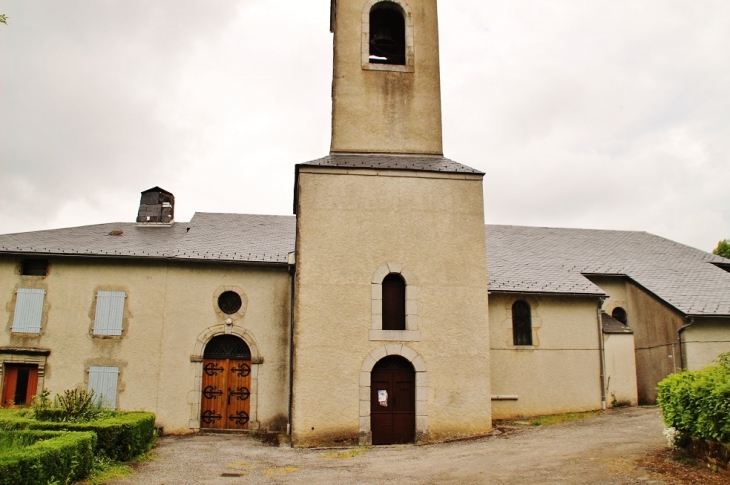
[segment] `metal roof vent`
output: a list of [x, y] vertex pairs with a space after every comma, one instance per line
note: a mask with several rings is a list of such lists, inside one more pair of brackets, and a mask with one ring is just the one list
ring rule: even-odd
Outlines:
[[174, 219], [174, 195], [171, 193], [159, 187], [154, 187], [141, 192], [141, 197], [138, 215], [136, 221], [138, 225], [149, 226], [168, 226], [172, 224]]

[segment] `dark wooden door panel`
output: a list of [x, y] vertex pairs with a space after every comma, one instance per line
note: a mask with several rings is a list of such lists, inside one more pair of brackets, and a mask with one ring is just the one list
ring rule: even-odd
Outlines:
[[[371, 428], [373, 445], [385, 444], [408, 443], [413, 442], [415, 435], [415, 372], [406, 370], [376, 369], [371, 372]], [[378, 393], [381, 389], [388, 392], [387, 406], [382, 406], [379, 401]]]

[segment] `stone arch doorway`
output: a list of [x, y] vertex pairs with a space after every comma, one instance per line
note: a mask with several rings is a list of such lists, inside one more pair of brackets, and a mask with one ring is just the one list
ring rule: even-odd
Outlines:
[[227, 334], [214, 337], [206, 344], [202, 361], [202, 379], [200, 424], [201, 428], [216, 429], [248, 429], [250, 420], [251, 404], [251, 385], [252, 369], [251, 350], [244, 340], [235, 335]]
[[414, 367], [408, 360], [398, 355], [391, 355], [381, 359], [376, 363], [371, 372], [371, 388], [370, 410], [372, 441], [372, 445], [380, 445], [410, 443], [415, 441], [416, 421], [416, 380]]

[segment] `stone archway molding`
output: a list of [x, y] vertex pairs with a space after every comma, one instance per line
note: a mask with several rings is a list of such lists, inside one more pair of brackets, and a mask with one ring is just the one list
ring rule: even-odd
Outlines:
[[428, 442], [428, 398], [427, 375], [425, 360], [414, 350], [405, 344], [391, 343], [372, 350], [366, 357], [361, 367], [360, 378], [360, 406], [359, 440], [360, 444], [368, 445], [372, 444], [372, 438], [370, 412], [371, 400], [371, 372], [376, 363], [387, 356], [394, 355], [403, 357], [413, 365], [415, 371], [416, 385], [416, 442]]
[[221, 335], [235, 335], [241, 338], [248, 346], [251, 352], [251, 367], [250, 412], [249, 429], [260, 429], [260, 424], [257, 418], [258, 392], [258, 377], [259, 367], [263, 362], [256, 340], [252, 333], [242, 327], [235, 325], [222, 324], [209, 327], [199, 334], [195, 341], [193, 354], [189, 357], [194, 368], [194, 377], [193, 388], [189, 393], [188, 401], [191, 406], [191, 414], [189, 424], [190, 428], [196, 430], [200, 429], [201, 398], [203, 374], [203, 356], [205, 347], [212, 338]]

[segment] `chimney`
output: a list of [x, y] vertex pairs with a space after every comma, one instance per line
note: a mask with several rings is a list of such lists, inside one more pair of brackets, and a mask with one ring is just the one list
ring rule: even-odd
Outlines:
[[138, 215], [136, 221], [138, 225], [145, 226], [168, 226], [172, 224], [174, 219], [174, 196], [173, 194], [158, 187], [154, 187], [141, 192], [141, 197]]

